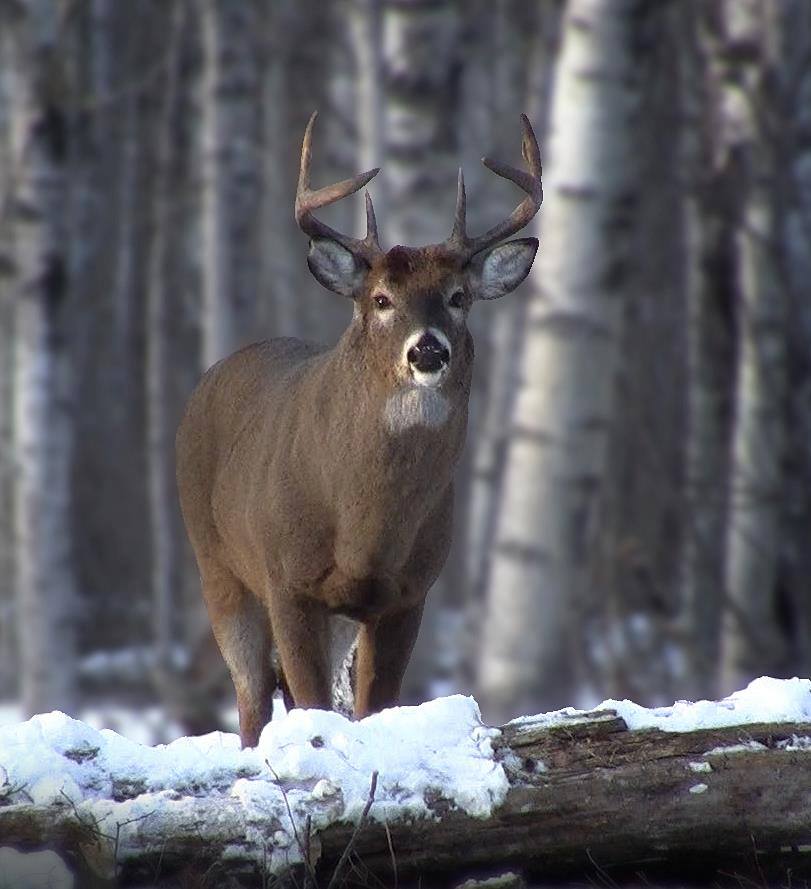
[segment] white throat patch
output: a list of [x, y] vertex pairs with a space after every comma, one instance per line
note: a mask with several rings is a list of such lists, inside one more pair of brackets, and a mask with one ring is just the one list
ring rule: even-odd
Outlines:
[[439, 428], [447, 421], [450, 411], [450, 402], [444, 394], [434, 389], [420, 386], [400, 389], [388, 398], [384, 410], [384, 421], [390, 433], [398, 433], [415, 426], [424, 426], [430, 428]]

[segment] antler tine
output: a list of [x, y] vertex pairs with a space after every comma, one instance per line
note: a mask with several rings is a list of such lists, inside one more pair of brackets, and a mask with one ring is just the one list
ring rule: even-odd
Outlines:
[[[528, 224], [538, 211], [542, 203], [543, 195], [541, 179], [542, 171], [539, 146], [531, 125], [526, 115], [522, 114], [522, 155], [528, 167], [528, 172], [486, 157], [482, 161], [485, 166], [497, 175], [512, 181], [528, 194], [507, 218], [476, 238], [468, 239], [464, 230], [464, 186], [460, 170], [460, 184], [457, 199], [457, 212], [453, 233], [447, 243], [450, 248], [460, 250], [468, 259], [482, 250], [507, 238]], [[462, 221], [460, 225], [460, 194], [462, 203], [461, 216]]]
[[368, 191], [365, 194], [366, 219], [367, 227], [366, 236], [364, 240], [379, 247], [377, 224], [375, 213], [371, 197]]
[[299, 180], [295, 202], [295, 218], [300, 228], [311, 237], [324, 237], [334, 239], [351, 252], [369, 261], [380, 252], [375, 215], [368, 192], [366, 198], [367, 224], [367, 233], [364, 239], [353, 238], [337, 231], [313, 216], [314, 211], [333, 203], [360, 190], [380, 171], [378, 167], [331, 185], [314, 190], [310, 188], [310, 174], [312, 147], [312, 134], [317, 114], [317, 110], [311, 116], [306, 128], [302, 145]]
[[458, 172], [457, 193], [454, 224], [451, 235], [449, 239], [449, 244], [457, 248], [464, 248], [467, 241], [466, 228], [466, 197], [464, 177], [462, 167], [460, 167]]

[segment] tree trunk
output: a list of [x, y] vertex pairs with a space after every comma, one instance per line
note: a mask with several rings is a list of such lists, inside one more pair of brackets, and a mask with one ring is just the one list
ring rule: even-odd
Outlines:
[[767, 129], [762, 110], [776, 99], [773, 91], [777, 53], [775, 25], [776, 6], [769, 0], [730, 0], [723, 5], [721, 91], [722, 122], [720, 164], [734, 166], [742, 193], [734, 223], [738, 306], [737, 353], [725, 578], [728, 601], [722, 640], [722, 690], [736, 688], [761, 672], [780, 673], [786, 649], [777, 624], [776, 607], [783, 462], [785, 442], [786, 366], [786, 316], [785, 293], [778, 274], [776, 250], [779, 227], [775, 197], [777, 161], [774, 135]]
[[169, 319], [172, 276], [171, 213], [175, 175], [175, 147], [177, 140], [178, 99], [182, 37], [185, 28], [184, 3], [176, 2], [168, 18], [166, 79], [163, 85], [162, 105], [157, 122], [156, 154], [153, 187], [152, 229], [147, 286], [146, 339], [146, 368], [147, 453], [151, 554], [152, 639], [156, 655], [157, 672], [163, 686], [169, 680], [175, 626], [178, 540], [176, 516], [173, 453], [174, 427], [170, 402], [171, 342]]
[[257, 49], [257, 8], [254, 0], [199, 0], [203, 38], [203, 185], [202, 202], [203, 224], [202, 267], [203, 273], [202, 364], [205, 369], [234, 350], [250, 333], [258, 280], [258, 250], [260, 177], [257, 87], [258, 80]]
[[42, 0], [18, 4], [12, 48], [14, 87], [11, 94], [12, 153], [15, 183], [12, 217], [16, 276], [13, 290], [15, 339], [14, 380], [14, 452], [16, 456], [15, 503], [17, 627], [19, 646], [19, 673], [23, 711], [30, 714], [58, 708], [69, 713], [75, 706], [76, 653], [75, 646], [76, 594], [72, 547], [70, 474], [73, 450], [73, 410], [71, 371], [64, 328], [64, 304], [68, 288], [65, 221], [67, 132], [66, 103], [67, 85], [59, 68], [58, 3]]
[[452, 120], [457, 84], [454, 76], [459, 54], [458, 39], [459, 23], [455, 5], [449, 1], [427, 4], [415, 0], [385, 0], [383, 8], [383, 78], [386, 85], [385, 148], [385, 173], [387, 181], [387, 216], [385, 230], [387, 243], [415, 246], [444, 240], [449, 234], [453, 218], [458, 152]]
[[808, 594], [808, 579], [811, 575], [811, 549], [808, 545], [808, 530], [811, 526], [811, 306], [808, 299], [808, 283], [811, 279], [811, 141], [807, 137], [811, 127], [811, 5], [800, 0], [792, 0], [784, 14], [783, 26], [784, 44], [782, 55], [783, 81], [796, 86], [787, 105], [789, 125], [785, 134], [790, 162], [782, 165], [784, 193], [790, 195], [786, 208], [786, 246], [785, 261], [787, 268], [789, 334], [788, 338], [790, 377], [789, 406], [789, 444], [786, 462], [785, 520], [786, 590], [794, 617], [792, 660], [799, 675], [811, 675], [811, 598]]
[[291, 51], [288, 43], [293, 16], [299, 14], [291, 0], [280, 0], [271, 5], [265, 13], [266, 42], [262, 68], [262, 97], [264, 142], [262, 204], [262, 245], [260, 271], [262, 283], [257, 311], [269, 320], [264, 326], [276, 336], [301, 335], [300, 322], [302, 314], [295, 284], [296, 278], [294, 270], [301, 244], [293, 242], [293, 207], [296, 181], [290, 151], [290, 113], [289, 104]]
[[[504, 727], [495, 751], [510, 781], [505, 800], [487, 817], [470, 817], [444, 800], [439, 787], [429, 803], [431, 816], [419, 819], [390, 810], [384, 820], [373, 817], [360, 828], [344, 821], [297, 837], [301, 847], [308, 849], [316, 885], [327, 886], [350, 843], [353, 867], [346, 885], [454, 886], [467, 875], [510, 869], [544, 885], [560, 885], [564, 880], [611, 885], [649, 885], [658, 878], [670, 884], [739, 886], [754, 877], [759, 885], [781, 885], [810, 877], [807, 791], [808, 723], [759, 724], [684, 732], [632, 731], [610, 710], [572, 718], [552, 728], [540, 717]], [[0, 807], [0, 832], [6, 845], [38, 849], [45, 843], [65, 855], [79, 873], [81, 886], [153, 886], [196, 885], [195, 879], [233, 886], [265, 886], [276, 878], [303, 881], [295, 871], [262, 872], [286, 826], [271, 820], [258, 829], [234, 794], [198, 796], [193, 811], [156, 808], [118, 840], [115, 825], [97, 824], [90, 813], [67, 805], [42, 806], [24, 803]]]
[[693, 5], [680, 7], [678, 24], [682, 40], [680, 82], [681, 102], [682, 225], [684, 234], [685, 298], [687, 309], [687, 428], [685, 446], [686, 501], [680, 577], [683, 619], [689, 675], [686, 693], [696, 697], [713, 697], [718, 691], [723, 583], [725, 509], [725, 481], [727, 474], [727, 404], [730, 379], [725, 363], [730, 347], [724, 316], [728, 285], [718, 270], [725, 267], [725, 222], [720, 205], [719, 180], [712, 175], [710, 135], [706, 130], [709, 84], [701, 30], [701, 19]]
[[14, 284], [12, 221], [10, 217], [13, 170], [11, 135], [11, 105], [14, 80], [12, 41], [12, 28], [6, 26], [4, 14], [0, 11], [0, 697], [13, 697], [17, 692], [15, 679], [17, 650], [15, 628], [13, 505], [13, 486], [15, 463], [12, 438], [14, 325], [13, 303], [10, 297]]
[[545, 161], [545, 203], [542, 209], [542, 235], [530, 304], [519, 389], [511, 426], [495, 551], [489, 580], [479, 677], [480, 696], [487, 713], [498, 717], [562, 704], [574, 687], [569, 648], [570, 620], [579, 567], [586, 559], [590, 524], [605, 467], [606, 444], [611, 422], [624, 300], [628, 287], [634, 188], [633, 163], [634, 149], [633, 113], [641, 82], [641, 60], [632, 57], [632, 46], [641, 15], [634, 1], [571, 0], [565, 13], [551, 109], [550, 142]]
[[[467, 637], [470, 650], [463, 661], [467, 687], [476, 670], [482, 617], [494, 546], [508, 438], [508, 427], [519, 385], [527, 306], [520, 294], [491, 305], [476, 306], [469, 322], [476, 342], [476, 364], [466, 451], [470, 456], [466, 535]], [[508, 157], [515, 152], [515, 127], [520, 111], [528, 113], [540, 145], [544, 146], [548, 114], [548, 85], [552, 78], [554, 58], [552, 37], [559, 26], [559, 9], [545, 6], [539, 11], [528, 50], [523, 55], [521, 41], [526, 26], [511, 0], [499, 0], [488, 19], [483, 9], [480, 19], [480, 56], [471, 73], [476, 79], [468, 85], [466, 121], [484, 113], [485, 120], [465, 139], [465, 147], [495, 144], [490, 156]], [[503, 218], [511, 212], [514, 194], [508, 193], [476, 159], [471, 159], [470, 193], [480, 195], [474, 206], [482, 205], [471, 227], [473, 231], [487, 229], [494, 219]], [[492, 81], [489, 103], [483, 101], [484, 82]]]

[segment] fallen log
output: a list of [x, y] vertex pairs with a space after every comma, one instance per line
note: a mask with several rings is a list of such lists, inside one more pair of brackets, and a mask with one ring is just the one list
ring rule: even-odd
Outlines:
[[[488, 819], [471, 819], [435, 801], [437, 820], [406, 825], [390, 823], [388, 833], [370, 824], [356, 848], [366, 869], [385, 880], [392, 878], [395, 860], [398, 875], [420, 875], [505, 868], [523, 870], [533, 882], [544, 883], [603, 876], [618, 882], [639, 876], [721, 883], [725, 874], [735, 886], [740, 878], [784, 877], [789, 872], [796, 877], [811, 875], [811, 724], [760, 724], [685, 732], [665, 732], [654, 729], [629, 731], [621, 718], [608, 711], [553, 728], [529, 722], [504, 728], [495, 753], [509, 775], [510, 788], [505, 801]], [[336, 825], [321, 836], [323, 862], [331, 862], [348, 838], [348, 828]]]
[[[454, 886], [470, 875], [508, 870], [523, 872], [530, 884], [557, 885], [569, 880], [610, 880], [619, 884], [636, 877], [736, 885], [750, 877], [761, 885], [811, 877], [811, 723], [763, 723], [679, 732], [629, 728], [613, 710], [510, 723], [493, 740], [493, 769], [503, 768], [509, 783], [504, 799], [485, 818], [468, 815], [438, 792], [428, 800], [429, 817], [357, 823], [337, 822], [318, 830], [302, 819], [292, 841], [297, 846], [286, 870], [275, 869], [274, 879], [293, 878], [301, 885], [327, 888], [338, 864], [342, 860], [341, 885]], [[121, 824], [99, 824], [72, 804], [43, 806], [24, 802], [3, 806], [0, 788], [0, 845], [23, 850], [49, 848], [58, 852], [78, 878], [75, 886], [166, 886], [206, 878], [200, 885], [273, 886], [255, 851], [246, 851], [243, 814], [233, 798], [199, 796], [192, 811], [169, 821], [142, 817], [135, 846], [131, 836], [124, 857], [118, 845]], [[282, 817], [257, 826], [271, 853], [275, 843], [291, 841]]]

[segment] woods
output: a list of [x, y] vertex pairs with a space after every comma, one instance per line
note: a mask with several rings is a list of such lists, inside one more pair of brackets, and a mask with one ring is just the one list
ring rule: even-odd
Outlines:
[[[173, 440], [184, 402], [204, 369], [243, 343], [285, 334], [331, 344], [346, 325], [351, 305], [313, 282], [292, 211], [301, 138], [311, 111], [320, 110], [318, 182], [336, 181], [350, 170], [384, 168], [370, 186], [385, 247], [442, 240], [450, 233], [458, 165], [466, 170], [469, 229], [476, 235], [516, 206], [515, 190], [480, 167], [478, 153], [519, 163], [518, 115], [528, 113], [542, 144], [544, 203], [528, 234], [541, 238], [536, 268], [518, 292], [472, 316], [477, 352], [466, 448], [456, 481], [454, 550], [430, 597], [406, 685], [410, 702], [457, 690], [477, 695], [489, 721], [607, 696], [647, 702], [726, 693], [758, 675], [807, 675], [811, 669], [811, 450], [810, 175], [811, 20], [805, 0], [494, 2], [336, 0], [332, 2], [17, 0], [0, 3], [0, 677], [1, 698], [21, 701], [22, 712], [159, 705], [187, 730], [217, 727], [232, 703], [225, 670], [207, 627], [194, 563], [180, 526], [173, 474]], [[358, 197], [324, 213], [329, 224], [361, 234], [364, 202]]]

